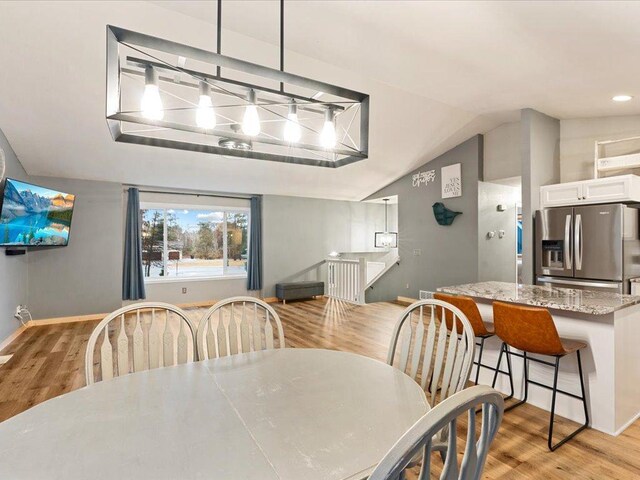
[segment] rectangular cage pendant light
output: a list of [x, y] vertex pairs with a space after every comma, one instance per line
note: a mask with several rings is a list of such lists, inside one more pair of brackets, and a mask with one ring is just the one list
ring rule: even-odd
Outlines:
[[334, 168], [368, 158], [369, 95], [201, 49], [107, 25], [107, 76], [106, 117], [109, 128], [115, 141], [230, 156]]

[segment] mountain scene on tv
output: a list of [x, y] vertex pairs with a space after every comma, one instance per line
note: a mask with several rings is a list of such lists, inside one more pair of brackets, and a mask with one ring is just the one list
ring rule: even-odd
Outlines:
[[75, 197], [72, 195], [25, 183], [8, 178], [5, 183], [4, 195], [0, 215], [0, 245], [41, 246], [67, 246]]

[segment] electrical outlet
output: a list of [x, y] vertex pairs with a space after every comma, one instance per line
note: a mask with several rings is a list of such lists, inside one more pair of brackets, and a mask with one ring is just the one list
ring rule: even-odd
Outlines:
[[187, 294], [187, 289], [188, 288], [184, 287], [182, 289], [182, 294]]
[[413, 251], [413, 255], [416, 256], [420, 256], [421, 254], [421, 249], [414, 249]]
[[406, 289], [409, 289], [410, 287], [409, 283], [406, 284]]

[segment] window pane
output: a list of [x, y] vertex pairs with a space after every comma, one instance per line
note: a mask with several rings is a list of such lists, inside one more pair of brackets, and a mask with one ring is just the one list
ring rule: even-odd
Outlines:
[[142, 220], [142, 249], [143, 269], [145, 277], [160, 277], [165, 275], [163, 261], [164, 223], [164, 210], [151, 209], [141, 210]]
[[[227, 213], [227, 221], [225, 225], [225, 212], [207, 209], [194, 209], [172, 206], [165, 209], [142, 209], [143, 229], [143, 260], [145, 276], [149, 277], [190, 278], [230, 275], [246, 275], [248, 214], [237, 212]], [[228, 253], [227, 264], [223, 265], [225, 257], [225, 226]], [[166, 245], [163, 243], [166, 220]], [[167, 257], [163, 262], [165, 253]]]
[[248, 235], [248, 217], [247, 213], [227, 212], [227, 265], [226, 275], [241, 275], [246, 274]]
[[209, 210], [171, 209], [167, 211], [168, 277], [206, 277], [223, 275], [222, 261], [223, 257], [223, 213]]

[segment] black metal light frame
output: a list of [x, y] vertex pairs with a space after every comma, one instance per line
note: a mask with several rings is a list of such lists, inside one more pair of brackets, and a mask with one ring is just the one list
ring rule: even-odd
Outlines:
[[[340, 167], [368, 158], [369, 110], [369, 95], [337, 86], [190, 46], [109, 25], [106, 30], [107, 38], [106, 119], [113, 139], [118, 142], [147, 145], [221, 155], [333, 168]], [[217, 66], [215, 74], [195, 71], [167, 63], [148, 53], [149, 58], [126, 57], [126, 66], [139, 68], [150, 65], [162, 71], [185, 74], [193, 78], [197, 87], [198, 81], [204, 81], [214, 87], [222, 88], [229, 85], [282, 96], [283, 100], [295, 98], [297, 107], [302, 110], [306, 109], [318, 113], [330, 108], [336, 111], [344, 110], [344, 105], [359, 104], [359, 148], [343, 144], [338, 148], [327, 150], [317, 145], [295, 144], [299, 149], [326, 153], [330, 152], [334, 159], [314, 158], [292, 155], [290, 144], [283, 140], [263, 137], [249, 137], [238, 132], [223, 131], [216, 129], [209, 131], [199, 127], [170, 121], [148, 119], [121, 110], [121, 72], [133, 73], [121, 64], [119, 48], [121, 44], [145, 55], [144, 48]], [[282, 148], [282, 153], [262, 152], [258, 150], [240, 151], [206, 143], [151, 137], [123, 131], [123, 122], [212, 136], [231, 138], [240, 141], [251, 141], [254, 146], [264, 144]], [[268, 80], [280, 82], [280, 91], [223, 77], [220, 71], [222, 67], [260, 77]], [[312, 97], [301, 96], [285, 91], [285, 85], [308, 89], [341, 98], [346, 102], [324, 102]]]

